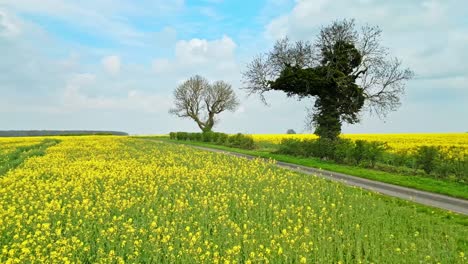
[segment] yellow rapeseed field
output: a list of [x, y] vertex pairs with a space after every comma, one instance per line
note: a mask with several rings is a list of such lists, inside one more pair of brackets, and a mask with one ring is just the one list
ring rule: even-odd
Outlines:
[[[468, 153], [468, 133], [444, 133], [438, 134], [432, 133], [434, 134], [345, 134], [340, 137], [355, 140], [361, 140], [386, 142], [391, 151], [401, 152], [402, 151], [412, 151], [419, 146], [436, 146], [442, 148], [445, 152], [449, 152], [457, 150], [461, 150], [466, 156]], [[317, 139], [317, 136], [313, 134], [253, 134], [252, 136], [256, 142], [262, 143], [263, 142], [275, 144], [279, 144], [284, 139], [297, 139], [301, 140], [308, 139]]]
[[13, 151], [19, 147], [29, 146], [34, 145], [40, 143], [43, 139], [44, 138], [36, 137], [25, 137], [21, 138], [7, 137], [0, 137], [0, 155], [9, 153], [9, 152]]
[[44, 156], [31, 157], [19, 167], [0, 177], [0, 263], [463, 263], [467, 262], [467, 226], [452, 220], [450, 215], [423, 210], [411, 203], [389, 198], [315, 177], [280, 169], [260, 160], [255, 161], [202, 151], [188, 147], [125, 137], [64, 137], [59, 144], [49, 148]]

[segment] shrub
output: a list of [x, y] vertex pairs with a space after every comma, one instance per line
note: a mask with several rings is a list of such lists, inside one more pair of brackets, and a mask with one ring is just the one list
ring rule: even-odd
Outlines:
[[409, 155], [407, 150], [399, 150], [398, 152], [390, 154], [387, 154], [390, 156], [389, 161], [390, 164], [394, 166], [403, 166], [411, 168], [413, 167], [413, 158]]
[[201, 137], [201, 141], [206, 142], [212, 142], [213, 138], [213, 136], [214, 132], [205, 132], [203, 133], [202, 133]]
[[202, 135], [204, 134], [200, 133], [191, 133], [192, 137], [192, 140], [195, 141], [202, 141], [203, 136]]
[[228, 136], [227, 134], [222, 133], [218, 133], [218, 135], [216, 143], [221, 145], [225, 145], [227, 144]]
[[309, 139], [311, 140], [307, 140], [299, 141], [299, 145], [300, 144], [296, 151], [297, 151], [296, 157], [297, 156], [310, 157], [316, 156], [317, 151], [316, 148], [317, 148], [315, 139]]
[[365, 156], [365, 141], [363, 140], [357, 140], [354, 142], [355, 144], [354, 148], [352, 152], [352, 157], [354, 161], [356, 164], [360, 164], [363, 160]]
[[245, 149], [253, 149], [255, 145], [253, 138], [252, 138], [249, 136], [244, 135], [240, 133], [228, 137], [227, 144], [227, 145], [231, 147], [235, 147]]
[[176, 139], [177, 137], [176, 138], [177, 133], [173, 132], [170, 132], [169, 134], [169, 138], [172, 140]]
[[371, 167], [375, 167], [376, 162], [380, 159], [387, 148], [385, 142], [372, 141], [370, 142], [366, 142], [365, 145], [365, 160], [369, 162], [371, 166]]
[[189, 139], [189, 135], [188, 134], [190, 133], [184, 132], [177, 132], [176, 135], [176, 139], [179, 140], [187, 140]]
[[214, 132], [194, 133], [180, 132], [170, 132], [170, 139], [182, 140], [199, 141], [218, 144], [233, 147], [247, 149], [255, 149], [255, 144], [253, 138], [249, 136], [240, 133], [235, 135], [230, 136], [226, 134], [222, 133]]
[[383, 142], [374, 141], [356, 140], [354, 144], [355, 144], [354, 149], [351, 156], [356, 164], [368, 163], [371, 167], [375, 167], [376, 162], [380, 159], [387, 148], [385, 143]]
[[211, 132], [211, 141], [209, 142], [216, 143], [218, 141], [219, 135], [222, 133], [215, 132]]
[[280, 143], [276, 152], [276, 153], [288, 155], [298, 156], [302, 156], [305, 154], [304, 153], [303, 149], [304, 145], [302, 141], [298, 139], [283, 139]]
[[316, 157], [324, 159], [329, 159], [334, 160], [338, 162], [343, 162], [349, 159], [350, 153], [354, 146], [351, 140], [347, 139], [339, 139], [333, 141], [329, 139], [313, 139], [309, 140], [289, 139], [283, 139], [280, 144], [277, 153], [296, 156], [309, 157]]
[[451, 175], [455, 176], [454, 173], [454, 169], [455, 167], [453, 163], [450, 159], [445, 159], [441, 157], [438, 161], [436, 166], [433, 171], [438, 177], [447, 178]]
[[464, 183], [468, 183], [468, 157], [458, 160], [454, 160], [453, 163], [453, 170], [454, 174], [458, 176], [459, 181]]
[[314, 141], [313, 140], [312, 150], [311, 154], [316, 157], [318, 157], [322, 159], [333, 159], [335, 152], [336, 142], [330, 139], [326, 138], [320, 138]]
[[436, 168], [437, 164], [437, 160], [439, 156], [440, 152], [438, 148], [433, 146], [422, 146], [417, 148], [417, 150], [415, 154], [415, 159], [417, 168], [421, 168], [422, 169], [428, 174], [429, 174]]
[[352, 140], [348, 139], [339, 139], [336, 143], [333, 159], [338, 162], [340, 163], [344, 163], [349, 162], [352, 160], [352, 152], [354, 148], [354, 144]]
[[315, 157], [323, 159], [333, 160], [340, 163], [352, 162], [359, 164], [366, 162], [371, 166], [374, 167], [377, 161], [380, 160], [386, 149], [386, 144], [382, 142], [370, 142], [362, 140], [353, 141], [348, 139], [342, 139], [332, 140], [325, 138], [319, 138], [321, 139], [303, 140], [303, 141], [296, 139], [286, 139], [281, 142], [277, 153], [296, 156], [311, 157]]

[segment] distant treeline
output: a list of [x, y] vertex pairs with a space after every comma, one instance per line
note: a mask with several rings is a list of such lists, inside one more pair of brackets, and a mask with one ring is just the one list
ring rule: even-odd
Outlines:
[[77, 130], [68, 130], [64, 131], [58, 130], [22, 130], [20, 131], [13, 130], [9, 131], [0, 131], [0, 137], [19, 137], [42, 136], [68, 136], [91, 135], [112, 135], [127, 136], [128, 133], [116, 131], [99, 131]]

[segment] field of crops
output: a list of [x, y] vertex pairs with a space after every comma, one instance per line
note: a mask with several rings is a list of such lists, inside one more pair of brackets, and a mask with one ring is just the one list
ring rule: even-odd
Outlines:
[[[388, 143], [389, 150], [394, 152], [405, 151], [411, 151], [420, 146], [435, 146], [439, 147], [446, 152], [452, 152], [460, 150], [464, 155], [468, 155], [468, 133], [447, 133], [443, 134], [345, 134], [341, 137], [354, 140], [379, 141]], [[302, 140], [309, 139], [317, 139], [317, 136], [313, 134], [253, 134], [252, 136], [257, 143], [266, 143], [279, 144], [284, 139], [298, 139]]]
[[35, 262], [58, 263], [268, 263], [463, 263], [467, 262], [468, 232], [466, 221], [456, 221], [440, 212], [421, 211], [418, 206], [318, 178], [280, 169], [262, 161], [254, 161], [201, 151], [183, 146], [122, 137], [67, 137], [48, 149], [46, 155], [31, 157], [19, 167], [0, 177], [0, 263], [22, 263]]
[[43, 139], [38, 137], [33, 138], [33, 137], [29, 138], [25, 137], [26, 138], [1, 138], [0, 136], [0, 155], [5, 154], [6, 154], [15, 150], [19, 147], [29, 146], [40, 143]]

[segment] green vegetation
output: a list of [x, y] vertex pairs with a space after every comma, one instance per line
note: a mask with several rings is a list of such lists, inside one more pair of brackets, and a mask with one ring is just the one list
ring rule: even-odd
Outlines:
[[373, 169], [348, 165], [340, 164], [330, 161], [309, 157], [297, 157], [289, 155], [272, 153], [272, 145], [260, 146], [265, 148], [254, 150], [248, 150], [223, 146], [201, 142], [191, 141], [182, 141], [172, 140], [166, 137], [144, 137], [148, 139], [155, 139], [167, 141], [174, 143], [186, 144], [190, 145], [206, 147], [245, 154], [269, 159], [322, 169], [383, 182], [412, 188], [461, 198], [468, 199], [468, 185], [457, 182], [431, 178], [415, 175], [408, 175], [392, 172], [381, 171]]
[[387, 152], [387, 146], [384, 142], [360, 140], [353, 141], [349, 139], [344, 139], [330, 140], [325, 138], [317, 139], [302, 140], [298, 139], [283, 139], [279, 145], [268, 145], [272, 152], [300, 157], [311, 157], [334, 161], [341, 164], [352, 165], [400, 174], [419, 176], [464, 184], [468, 184], [468, 159], [463, 156], [463, 150], [452, 149], [451, 153], [444, 155], [442, 151], [436, 146], [423, 146], [417, 147], [414, 153], [393, 153]]
[[240, 133], [233, 135], [229, 135], [224, 133], [214, 132], [195, 133], [179, 132], [172, 132], [168, 135], [170, 139], [186, 141], [198, 141], [231, 147], [245, 149], [254, 149], [255, 145], [254, 141], [251, 136], [244, 135]]
[[28, 146], [22, 146], [17, 148], [12, 152], [6, 153], [0, 156], [0, 176], [4, 175], [9, 171], [16, 168], [20, 165], [27, 159], [34, 156], [43, 156], [48, 148], [59, 143], [61, 141], [54, 139], [46, 139], [39, 144]]

